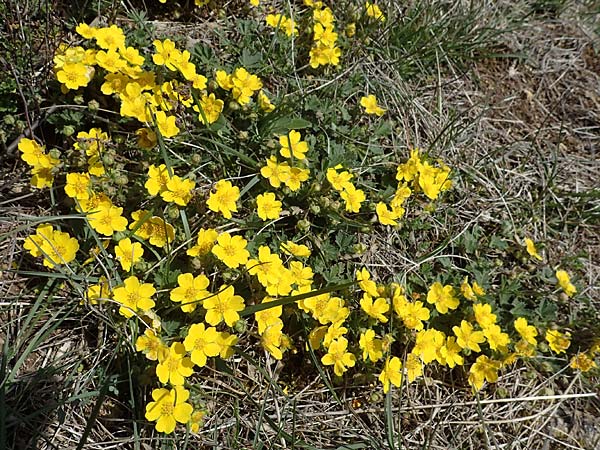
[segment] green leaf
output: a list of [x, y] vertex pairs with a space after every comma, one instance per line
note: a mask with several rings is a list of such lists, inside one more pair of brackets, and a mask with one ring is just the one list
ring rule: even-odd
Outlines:
[[301, 118], [282, 117], [274, 121], [271, 125], [271, 132], [277, 134], [285, 134], [291, 130], [295, 130], [308, 128], [312, 126], [312, 123], [306, 120]]

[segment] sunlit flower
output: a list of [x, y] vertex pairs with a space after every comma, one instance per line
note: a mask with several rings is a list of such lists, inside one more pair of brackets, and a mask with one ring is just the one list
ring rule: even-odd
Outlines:
[[383, 392], [386, 393], [388, 392], [391, 384], [399, 388], [402, 380], [402, 364], [401, 360], [397, 357], [392, 357], [390, 360], [389, 356], [386, 361], [383, 369], [379, 376], [379, 380], [383, 385]]
[[232, 218], [232, 212], [237, 212], [237, 207], [236, 202], [239, 198], [240, 194], [240, 190], [237, 186], [233, 186], [228, 180], [219, 180], [215, 186], [216, 192], [210, 194], [209, 198], [207, 201], [207, 205], [211, 211], [220, 212], [225, 218], [230, 219]]
[[321, 362], [325, 365], [334, 365], [334, 373], [338, 376], [342, 376], [347, 369], [355, 365], [355, 355], [347, 351], [348, 340], [341, 336], [340, 338], [331, 342], [328, 349], [328, 353], [321, 358]]
[[141, 244], [137, 242], [132, 243], [131, 238], [125, 238], [120, 240], [118, 244], [114, 249], [116, 258], [120, 263], [124, 271], [130, 271], [133, 264], [140, 260], [143, 255], [144, 251]]
[[154, 389], [152, 393], [152, 397], [154, 401], [147, 404], [145, 416], [147, 420], [156, 421], [155, 429], [159, 432], [169, 434], [174, 431], [177, 423], [186, 423], [190, 420], [193, 410], [193, 406], [186, 402], [189, 397], [189, 391], [180, 386], [177, 386], [170, 390], [164, 388]]
[[571, 335], [569, 332], [563, 333], [557, 330], [547, 330], [545, 337], [552, 351], [558, 354], [563, 353], [569, 348]]
[[372, 95], [365, 96], [361, 98], [360, 103], [364, 109], [367, 114], [375, 115], [379, 116], [383, 116], [386, 110], [380, 107], [375, 96], [376, 95]]
[[243, 237], [238, 235], [232, 236], [226, 232], [218, 235], [216, 246], [215, 244], [211, 251], [215, 256], [230, 268], [235, 268], [246, 263], [249, 258], [249, 253], [246, 249], [247, 241]]
[[234, 286], [222, 286], [217, 292], [203, 301], [203, 306], [206, 310], [205, 321], [211, 325], [215, 326], [223, 321], [231, 327], [240, 319], [239, 312], [245, 308], [244, 300], [241, 296], [235, 295]]

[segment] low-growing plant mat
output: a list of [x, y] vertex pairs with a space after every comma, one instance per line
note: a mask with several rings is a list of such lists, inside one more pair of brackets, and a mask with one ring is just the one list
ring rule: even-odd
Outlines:
[[[427, 448], [594, 449], [600, 447], [600, 409], [598, 368], [586, 372], [570, 367], [570, 357], [593, 347], [600, 335], [600, 13], [598, 5], [567, 1], [479, 2], [472, 9], [460, 2], [379, 2], [388, 18], [417, 17], [370, 30], [365, 39], [343, 49], [339, 68], [311, 72], [306, 62], [278, 77], [275, 39], [260, 69], [272, 92], [298, 100], [298, 117], [314, 114], [315, 130], [295, 121], [303, 135], [327, 136], [322, 142], [343, 142], [345, 152], [358, 147], [369, 165], [352, 167], [357, 179], [380, 167], [406, 162], [413, 148], [424, 149], [433, 163], [439, 159], [451, 168], [452, 186], [430, 210], [424, 200], [400, 227], [380, 226], [374, 212], [354, 241], [331, 242], [351, 248], [323, 272], [323, 286], [354, 282], [341, 268], [367, 269], [374, 279], [421, 287], [412, 300], [425, 302], [428, 287], [438, 278], [449, 283], [468, 275], [485, 281], [497, 315], [506, 322], [528, 311], [544, 328], [572, 332], [568, 356], [548, 350], [501, 368], [497, 381], [477, 390], [470, 385], [469, 368], [426, 364], [423, 375], [409, 383], [406, 376], [385, 394], [378, 377], [381, 366], [363, 363], [355, 342], [357, 366], [339, 377], [321, 360], [325, 352], [299, 339], [278, 361], [255, 340], [240, 340], [232, 357], [210, 359], [189, 387], [206, 416], [197, 433], [180, 424], [173, 434], [159, 433], [143, 413], [157, 382], [155, 371], [136, 351], [137, 329], [119, 317], [117, 300], [107, 305], [86, 302], [85, 289], [94, 282], [75, 272], [47, 269], [22, 247], [39, 223], [78, 220], [65, 199], [61, 202], [30, 186], [30, 175], [16, 148], [21, 136], [34, 137], [66, 152], [81, 128], [74, 129], [88, 103], [65, 102], [51, 69], [53, 52], [79, 22], [133, 27], [141, 42], [170, 38], [186, 49], [200, 44], [205, 61], [252, 62], [252, 54], [241, 47], [248, 20], [264, 21], [263, 13], [238, 0], [195, 9], [188, 4], [145, 5], [137, 3], [83, 5], [75, 13], [41, 1], [44, 13], [9, 2], [0, 11], [7, 20], [0, 36], [13, 39], [1, 47], [0, 108], [4, 108], [0, 203], [0, 448], [81, 449], [131, 448], [208, 449], [268, 448], [357, 449]], [[366, 93], [374, 93], [386, 116], [362, 118], [352, 112]], [[556, 286], [555, 271], [566, 267], [578, 289], [572, 298]], [[108, 102], [99, 107], [98, 124], [121, 120]], [[539, 262], [525, 251], [525, 238], [534, 239], [543, 258]], [[39, 23], [53, 24], [43, 45], [35, 47]], [[214, 180], [200, 178], [197, 197], [207, 198]], [[408, 347], [396, 342], [393, 353], [406, 366]], [[297, 2], [272, 3], [273, 11], [288, 14]], [[307, 55], [300, 37], [290, 53], [299, 60]], [[352, 1], [330, 6], [340, 18]], [[242, 335], [255, 329], [251, 314], [245, 320], [246, 330], [234, 330]], [[310, 110], [309, 96], [314, 96], [324, 111]], [[255, 156], [240, 150], [240, 167]], [[148, 278], [160, 271], [158, 266], [146, 266]], [[312, 330], [297, 322], [298, 336]], [[106, 273], [118, 272], [116, 259]], [[22, 56], [43, 47], [29, 60]], [[432, 15], [426, 28], [420, 19]], [[126, 158], [133, 162], [142, 152]]]

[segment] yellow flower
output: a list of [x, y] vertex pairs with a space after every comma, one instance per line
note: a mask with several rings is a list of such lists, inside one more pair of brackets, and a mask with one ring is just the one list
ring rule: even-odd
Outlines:
[[498, 371], [501, 366], [501, 362], [491, 359], [484, 355], [480, 355], [470, 369], [469, 382], [476, 390], [480, 390], [486, 380], [490, 383], [496, 382], [498, 378]]
[[255, 91], [259, 91], [262, 87], [262, 81], [255, 75], [251, 74], [244, 68], [237, 68], [231, 76], [232, 92], [233, 98], [241, 105], [249, 103], [251, 97]]
[[324, 44], [319, 42], [314, 46], [312, 47], [309, 53], [310, 59], [309, 63], [312, 68], [316, 68], [322, 65], [331, 65], [335, 66], [339, 65], [340, 58], [341, 52], [340, 48], [335, 46]]
[[87, 214], [87, 216], [90, 226], [99, 233], [106, 236], [112, 236], [115, 231], [124, 231], [127, 227], [127, 219], [121, 215], [123, 210], [123, 208], [112, 205], [108, 206], [104, 205], [100, 205], [98, 209]]
[[372, 115], [383, 116], [386, 110], [380, 107], [377, 102], [376, 96], [372, 94], [370, 95], [361, 97], [360, 102], [361, 106], [365, 109], [365, 113]]
[[327, 179], [334, 189], [338, 191], [341, 191], [351, 184], [350, 180], [353, 178], [353, 174], [347, 171], [337, 172], [337, 169], [342, 167], [337, 165], [335, 168], [328, 168], [326, 174]]
[[206, 124], [211, 124], [217, 121], [224, 107], [224, 102], [221, 100], [216, 98], [214, 92], [209, 95], [204, 95], [200, 98], [199, 105], [194, 105], [193, 110], [199, 113], [198, 117], [201, 123]]
[[189, 399], [189, 391], [180, 386], [177, 386], [169, 391], [164, 388], [154, 389], [152, 393], [152, 397], [154, 401], [147, 404], [145, 416], [147, 420], [156, 421], [155, 429], [159, 432], [169, 434], [174, 431], [177, 422], [182, 423], [186, 423], [190, 420], [193, 410], [193, 406], [185, 401]]
[[221, 359], [228, 359], [232, 357], [234, 353], [234, 348], [232, 347], [238, 343], [238, 337], [225, 331], [219, 333], [218, 343], [221, 347], [221, 351], [219, 355]]
[[[281, 316], [283, 309], [282, 305], [281, 305], [262, 310], [255, 313], [255, 319], [257, 323], [258, 327], [258, 333], [261, 334], [270, 326], [281, 322], [280, 316]], [[262, 301], [263, 304], [268, 303], [273, 300], [271, 297], [265, 297]]]
[[146, 311], [154, 307], [155, 303], [151, 298], [157, 291], [151, 283], [140, 283], [136, 276], [131, 276], [124, 280], [124, 284], [116, 288], [113, 292], [113, 299], [117, 302], [122, 305], [119, 310], [120, 314], [127, 318], [132, 317], [136, 313], [142, 311]]
[[132, 243], [130, 238], [125, 238], [120, 240], [118, 244], [115, 248], [115, 257], [120, 263], [124, 271], [130, 271], [132, 265], [136, 263], [142, 256], [144, 252], [142, 246], [139, 242]]
[[43, 265], [51, 269], [58, 265], [67, 264], [75, 259], [76, 254], [79, 249], [79, 244], [76, 238], [71, 237], [68, 233], [54, 230], [52, 226], [48, 224], [40, 224], [36, 230], [36, 234], [32, 235], [25, 239], [24, 248], [30, 252], [33, 257], [44, 256]]
[[488, 326], [483, 329], [484, 336], [485, 336], [491, 349], [501, 351], [505, 353], [507, 345], [510, 343], [510, 339], [507, 333], [502, 332], [500, 326], [493, 324]]
[[126, 61], [135, 66], [139, 66], [143, 65], [145, 61], [144, 57], [140, 55], [139, 51], [134, 47], [128, 47], [122, 46], [124, 47], [119, 48], [119, 53]]
[[80, 200], [89, 199], [90, 195], [91, 186], [91, 182], [89, 174], [85, 173], [68, 173], [66, 176], [66, 184], [64, 189], [67, 196]]
[[176, 125], [176, 120], [175, 116], [167, 116], [165, 112], [161, 111], [157, 111], [155, 114], [156, 119], [156, 123], [160, 132], [163, 137], [168, 138], [173, 137], [180, 133], [180, 129]]
[[99, 47], [100, 47], [106, 50], [114, 49], [118, 49], [125, 46], [125, 36], [123, 30], [119, 27], [115, 25], [111, 25], [110, 27], [105, 27], [96, 29], [94, 33], [94, 37]]
[[275, 107], [271, 102], [269, 98], [264, 92], [265, 91], [261, 90], [258, 95], [258, 99], [259, 107], [264, 111], [268, 113], [268, 112], [272, 112], [275, 108]]
[[90, 39], [94, 38], [97, 29], [96, 27], [92, 27], [84, 23], [81, 23], [76, 26], [76, 32], [80, 35], [86, 39]]
[[[192, 414], [189, 421], [190, 431], [192, 433], [198, 433], [199, 429], [203, 425], [204, 419], [206, 412], [202, 410], [195, 410]], [[197, 5], [199, 1], [203, 1], [201, 0], [195, 0]]]
[[193, 257], [202, 256], [210, 253], [217, 239], [219, 234], [216, 230], [212, 228], [208, 229], [201, 228], [198, 233], [196, 246], [195, 245], [186, 251], [188, 255]]
[[51, 169], [59, 163], [59, 160], [45, 153], [44, 147], [39, 145], [36, 141], [26, 138], [21, 138], [18, 144], [18, 148], [21, 152], [21, 158], [30, 166], [34, 168], [44, 168]]
[[225, 264], [231, 268], [235, 268], [246, 263], [249, 258], [249, 253], [246, 249], [247, 241], [243, 237], [238, 235], [232, 236], [226, 232], [219, 235], [217, 239], [217, 244], [212, 248], [211, 252]]
[[271, 219], [277, 219], [281, 213], [282, 203], [281, 201], [277, 200], [274, 193], [267, 193], [263, 194], [259, 194], [256, 199], [257, 203], [257, 213], [259, 217], [264, 221]]
[[224, 70], [219, 70], [215, 72], [215, 78], [218, 84], [222, 89], [226, 90], [230, 90], [233, 86], [231, 78], [231, 75], [227, 74]]
[[153, 41], [153, 45], [155, 46], [156, 52], [152, 57], [155, 64], [160, 66], [165, 65], [170, 71], [175, 71], [177, 63], [181, 56], [181, 53], [176, 48], [174, 42], [166, 38], [164, 41], [157, 40]]
[[473, 309], [476, 321], [480, 326], [483, 329], [492, 325], [496, 323], [496, 315], [491, 312], [491, 304], [474, 304]]
[[285, 185], [292, 191], [297, 191], [300, 187], [302, 182], [306, 181], [309, 177], [309, 169], [304, 169], [297, 167], [290, 167], [289, 174], [288, 178], [284, 180]]
[[342, 376], [348, 367], [353, 367], [355, 364], [355, 355], [346, 351], [348, 343], [347, 339], [341, 336], [340, 338], [331, 342], [327, 353], [321, 358], [321, 362], [325, 365], [334, 365], [334, 373], [338, 376]]
[[202, 322], [201, 324], [193, 324], [190, 328], [186, 337], [183, 343], [187, 351], [191, 353], [190, 357], [193, 363], [200, 367], [206, 366], [207, 361], [207, 357], [213, 357], [219, 355], [222, 346], [218, 343], [219, 334], [214, 327], [205, 328], [205, 326]]
[[280, 270], [283, 266], [281, 259], [277, 254], [272, 254], [268, 246], [260, 246], [258, 250], [258, 259], [249, 259], [246, 264], [247, 269], [249, 274], [257, 276], [258, 280], [264, 287], [268, 287], [270, 285], [278, 283]]
[[456, 343], [463, 349], [468, 349], [477, 352], [482, 351], [478, 344], [485, 342], [485, 337], [483, 331], [474, 331], [473, 326], [465, 320], [462, 320], [460, 327], [455, 325], [452, 329], [457, 338]]
[[174, 342], [169, 349], [169, 351], [164, 354], [162, 358], [159, 358], [159, 363], [156, 368], [156, 373], [160, 382], [165, 384], [169, 382], [174, 386], [180, 386], [184, 384], [184, 379], [192, 375], [193, 371], [193, 363], [189, 357], [186, 357], [186, 349], [183, 343], [178, 342]]
[[231, 182], [224, 180], [220, 180], [215, 184], [216, 191], [215, 193], [211, 193], [207, 201], [207, 205], [210, 210], [216, 212], [220, 212], [225, 218], [230, 219], [232, 218], [232, 212], [237, 212], [237, 207], [236, 202], [239, 198], [240, 194], [240, 189], [236, 186], [232, 186]]
[[409, 353], [406, 359], [404, 368], [406, 372], [407, 379], [410, 384], [413, 381], [418, 377], [422, 375], [423, 371], [423, 366], [421, 361], [417, 355], [413, 353]]
[[596, 363], [588, 354], [584, 353], [578, 353], [572, 357], [569, 364], [571, 368], [578, 370], [582, 372], [587, 372], [596, 367]]
[[166, 222], [160, 217], [156, 216], [152, 216], [149, 220], [149, 229], [151, 232], [149, 239], [150, 244], [161, 248], [174, 241], [175, 235], [174, 231], [174, 227]]
[[422, 302], [417, 301], [415, 302], [405, 302], [401, 308], [396, 308], [396, 301], [394, 305], [396, 312], [403, 321], [404, 325], [408, 328], [418, 331], [422, 330], [424, 326], [422, 322], [430, 319], [430, 310], [424, 307]]
[[189, 313], [194, 311], [200, 301], [212, 295], [211, 293], [206, 290], [209, 285], [209, 279], [204, 275], [199, 275], [195, 277], [190, 273], [179, 274], [177, 280], [179, 285], [171, 291], [170, 296], [171, 301], [176, 302], [180, 302], [182, 311]]
[[325, 27], [319, 23], [315, 23], [313, 27], [314, 41], [325, 45], [332, 46], [337, 42], [338, 34], [334, 31], [333, 27]]
[[289, 266], [289, 270], [295, 284], [299, 287], [305, 286], [309, 286], [312, 284], [313, 276], [314, 276], [313, 271], [311, 267], [305, 267], [301, 262], [297, 261], [292, 261]]
[[281, 348], [283, 343], [283, 335], [282, 331], [283, 323], [280, 319], [279, 321], [265, 328], [265, 329], [261, 334], [261, 344], [276, 360], [281, 360], [283, 356], [283, 353]]
[[292, 154], [295, 159], [301, 160], [305, 158], [305, 153], [309, 150], [307, 141], [301, 141], [301, 135], [297, 130], [292, 130], [286, 135], [279, 136], [279, 142], [281, 146], [280, 153], [283, 157], [288, 158], [292, 158]]
[[369, 358], [372, 362], [376, 362], [383, 357], [382, 340], [375, 338], [375, 330], [369, 329], [360, 334], [359, 345], [363, 352], [362, 356], [365, 361]]
[[176, 175], [175, 175], [167, 181], [166, 190], [163, 190], [160, 194], [164, 201], [168, 202], [172, 202], [180, 206], [186, 206], [191, 199], [193, 194], [192, 192], [195, 186], [195, 182], [188, 179], [183, 179]]
[[352, 184], [347, 184], [340, 194], [340, 195], [345, 202], [345, 209], [350, 212], [357, 213], [359, 212], [361, 205], [366, 199], [364, 191], [355, 188]]
[[444, 344], [446, 340], [444, 333], [431, 327], [430, 329], [418, 331], [416, 335], [416, 340], [412, 352], [416, 355], [426, 364], [427, 364], [438, 358], [439, 350]]
[[459, 300], [454, 295], [454, 290], [452, 286], [448, 285], [442, 286], [441, 282], [435, 282], [430, 288], [427, 295], [427, 302], [430, 304], [435, 304], [437, 311], [441, 314], [446, 314], [450, 308], [453, 310], [457, 308], [459, 304]]
[[112, 73], [118, 72], [124, 68], [128, 64], [125, 60], [121, 58], [119, 53], [114, 49], [106, 51], [101, 50], [97, 52], [95, 56], [96, 62], [99, 66]]
[[[325, 27], [333, 27], [335, 20], [335, 18], [331, 9], [327, 7], [323, 7], [323, 3], [319, 1], [309, 0], [305, 0], [305, 5], [313, 7], [313, 17], [314, 21], [320, 23]], [[307, 2], [311, 2], [310, 6]]]
[[474, 280], [472, 287], [468, 281], [468, 276], [466, 276], [461, 284], [461, 292], [466, 299], [473, 301], [477, 300], [477, 298], [485, 295], [484, 289]]
[[376, 206], [376, 211], [378, 218], [379, 222], [383, 225], [399, 226], [398, 225], [397, 219], [401, 217], [404, 213], [404, 208], [400, 208], [389, 210], [387, 206], [384, 202], [379, 202]]
[[433, 167], [427, 161], [422, 163], [418, 163], [419, 176], [418, 177], [418, 183], [424, 193], [429, 199], [434, 200], [439, 196], [440, 192], [444, 191], [450, 188], [452, 184], [451, 180], [449, 178], [450, 168], [446, 166], [439, 168]]
[[411, 149], [411, 155], [409, 159], [406, 163], [400, 164], [397, 168], [396, 180], [400, 181], [404, 180], [408, 182], [412, 181], [416, 177], [418, 173], [420, 161], [419, 148]]
[[530, 238], [525, 238], [526, 250], [529, 255], [541, 261], [542, 261], [543, 258], [538, 253], [534, 243]]
[[382, 22], [385, 22], [386, 18], [385, 16], [379, 7], [379, 6], [373, 3], [367, 1], [365, 4], [366, 12], [367, 16], [371, 17]]
[[284, 15], [280, 14], [269, 14], [266, 18], [266, 24], [274, 28], [277, 28], [285, 32], [288, 37], [298, 34], [297, 28], [294, 21]]
[[366, 268], [362, 268], [362, 269], [356, 272], [356, 278], [361, 289], [372, 297], [379, 297], [379, 292], [378, 292], [376, 283], [370, 279], [371, 275]]
[[577, 291], [576, 287], [570, 282], [570, 278], [567, 272], [563, 270], [557, 270], [555, 274], [559, 285], [563, 290], [568, 297], [572, 297]]
[[[111, 296], [110, 288], [106, 279], [107, 278], [101, 277], [100, 282], [94, 285], [90, 285], [86, 291], [85, 296], [85, 300], [91, 305], [95, 305], [107, 299]], [[85, 304], [83, 300], [80, 304]]]
[[545, 337], [552, 351], [558, 354], [563, 353], [569, 348], [571, 335], [569, 332], [564, 333], [564, 334], [557, 330], [547, 330]]
[[147, 328], [143, 336], [139, 336], [136, 341], [135, 345], [138, 352], [143, 352], [147, 359], [154, 361], [165, 358], [168, 354], [169, 349], [156, 334], [154, 330]]
[[532, 345], [537, 345], [536, 336], [538, 335], [538, 331], [534, 326], [528, 325], [527, 319], [522, 317], [518, 317], [514, 322], [514, 327], [521, 337], [528, 343]]
[[388, 312], [390, 308], [390, 306], [385, 298], [377, 298], [374, 302], [372, 297], [368, 293], [364, 293], [362, 298], [360, 302], [361, 309], [371, 317], [375, 318], [383, 323], [388, 323], [388, 318], [384, 314]]
[[205, 321], [211, 325], [215, 326], [224, 321], [228, 326], [232, 327], [240, 318], [239, 313], [245, 307], [243, 298], [235, 294], [233, 286], [222, 286], [218, 292], [207, 298], [203, 302], [203, 306], [206, 310]]
[[268, 179], [271, 186], [275, 188], [279, 188], [282, 182], [284, 182], [289, 178], [290, 174], [290, 166], [286, 162], [279, 164], [275, 156], [271, 156], [267, 161], [267, 165], [261, 168], [260, 172], [263, 177]]
[[93, 67], [89, 67], [81, 63], [65, 63], [56, 75], [58, 81], [68, 89], [76, 90], [80, 87], [87, 86], [93, 75]]
[[288, 240], [288, 241], [284, 243], [280, 243], [280, 248], [284, 254], [292, 255], [296, 257], [310, 257], [311, 253], [310, 249], [305, 245], [300, 245]]
[[168, 170], [165, 164], [161, 164], [157, 167], [153, 164], [148, 167], [148, 179], [145, 183], [145, 187], [150, 195], [154, 196], [167, 190], [167, 184], [170, 178], [169, 175]]
[[451, 368], [455, 367], [455, 365], [462, 365], [464, 361], [463, 357], [460, 355], [461, 347], [456, 343], [456, 338], [448, 336], [445, 344], [439, 350], [441, 358], [441, 363], [446, 365]]
[[390, 390], [390, 383], [399, 388], [402, 380], [402, 363], [398, 357], [387, 357], [384, 368], [379, 376], [379, 380], [383, 385], [383, 392], [386, 393]]

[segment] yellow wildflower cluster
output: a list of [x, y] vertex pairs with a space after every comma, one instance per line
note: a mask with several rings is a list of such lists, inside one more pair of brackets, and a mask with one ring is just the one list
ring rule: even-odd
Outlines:
[[168, 203], [174, 203], [179, 206], [186, 206], [192, 198], [192, 191], [195, 186], [195, 182], [188, 179], [183, 179], [176, 175], [170, 175], [167, 167], [164, 163], [157, 167], [151, 164], [148, 169], [148, 179], [145, 184], [148, 193], [153, 196], [160, 195], [163, 200]]
[[88, 132], [82, 131], [77, 134], [77, 140], [73, 146], [76, 150], [84, 151], [88, 159], [88, 174], [96, 176], [103, 176], [106, 172], [102, 159], [106, 148], [110, 141], [107, 133], [98, 128], [91, 128]]
[[333, 188], [340, 193], [341, 198], [345, 201], [345, 207], [346, 211], [357, 213], [360, 211], [361, 204], [366, 200], [366, 197], [364, 191], [356, 188], [350, 180], [353, 178], [353, 175], [347, 171], [338, 172], [343, 166], [338, 165], [333, 168], [328, 168], [326, 175], [327, 179]]
[[55, 230], [51, 224], [40, 224], [36, 229], [36, 233], [26, 238], [23, 246], [34, 257], [44, 256], [43, 265], [51, 269], [58, 265], [67, 264], [74, 260], [79, 249], [79, 245], [78, 241], [67, 233], [59, 230]]
[[450, 168], [440, 161], [440, 168], [433, 166], [420, 155], [419, 149], [413, 149], [409, 160], [405, 163], [398, 166], [396, 178], [399, 182], [405, 181], [407, 183], [412, 183], [412, 190], [420, 189], [429, 199], [434, 200], [438, 197], [440, 193], [447, 190], [453, 185], [449, 178]]
[[241, 105], [248, 104], [255, 93], [261, 91], [263, 84], [259, 77], [248, 72], [245, 68], [241, 67], [234, 70], [233, 74], [227, 74], [227, 72], [223, 70], [217, 71], [215, 75], [218, 85], [223, 89], [231, 92], [234, 100]]
[[57, 166], [60, 164], [60, 160], [50, 154], [45, 152], [45, 148], [32, 139], [26, 138], [22, 138], [17, 145], [21, 153], [21, 159], [27, 163], [31, 168], [32, 177], [31, 182], [32, 186], [40, 189], [52, 186]]
[[[541, 325], [516, 316], [510, 331], [501, 327], [501, 312], [482, 286], [467, 276], [450, 280], [445, 272], [416, 286], [378, 283], [367, 267], [338, 274], [323, 267], [334, 241], [329, 241], [329, 226], [335, 219], [323, 216], [319, 205], [340, 212], [342, 203], [326, 195], [340, 196], [348, 213], [371, 213], [349, 219], [338, 213], [335, 218], [364, 230], [377, 220], [383, 226], [398, 226], [413, 193], [434, 201], [451, 186], [450, 168], [440, 161], [435, 165], [416, 148], [396, 170], [397, 184], [382, 194], [372, 173], [359, 180], [359, 173], [323, 159], [321, 136], [298, 132], [298, 121], [287, 121], [285, 105], [273, 115], [257, 116], [276, 109], [263, 89], [263, 80], [243, 67], [216, 71], [210, 83], [195, 67], [187, 50], [181, 50], [169, 39], [155, 40], [150, 58], [127, 46], [124, 31], [116, 26], [97, 28], [82, 24], [76, 30], [95, 48], [61, 47], [55, 59], [55, 72], [65, 91], [87, 87], [95, 76], [101, 79], [101, 93], [113, 97], [124, 123], [140, 121], [128, 130], [143, 151], [141, 161], [132, 161], [116, 151], [121, 141], [113, 130], [114, 141], [100, 128], [87, 128], [76, 135], [77, 162], [58, 159], [32, 139], [20, 140], [21, 158], [32, 167], [34, 187], [50, 187], [59, 164], [65, 164], [60, 195], [77, 210], [92, 244], [74, 238], [46, 223], [38, 226], [35, 233], [25, 239], [24, 248], [50, 268], [69, 264], [68, 269], [101, 267], [108, 278], [98, 277], [85, 291], [83, 304], [112, 308], [135, 334], [135, 348], [148, 359], [157, 387], [146, 407], [146, 416], [161, 433], [172, 433], [180, 423], [197, 432], [205, 414], [191, 394], [195, 375], [214, 358], [230, 358], [240, 337], [256, 341], [272, 359], [281, 360], [303, 338], [285, 327], [289, 316], [308, 324], [310, 331], [305, 343], [337, 377], [357, 367], [374, 369], [384, 392], [417, 379], [435, 364], [450, 369], [463, 365], [475, 390], [498, 379], [500, 371], [518, 358], [536, 356]], [[311, 67], [339, 64], [340, 52], [333, 11], [316, 0], [304, 0], [312, 13]], [[202, 159], [211, 155], [212, 143], [220, 151], [220, 138], [229, 149], [229, 141], [248, 144], [248, 158], [239, 158], [234, 180], [224, 151], [206, 165]], [[189, 156], [182, 147], [197, 144], [179, 139], [170, 142], [181, 155], [166, 145], [163, 139], [178, 136], [185, 127], [193, 138], [198, 131], [184, 125], [187, 116], [203, 124], [197, 147], [208, 151]], [[541, 350], [565, 354], [571, 345], [571, 333], [547, 328]], [[295, 22], [280, 14], [270, 14], [266, 23], [292, 36], [298, 33]], [[596, 350], [572, 356], [570, 366], [583, 372], [595, 368]], [[385, 112], [373, 94], [359, 100], [365, 114], [381, 117]], [[568, 297], [578, 292], [565, 271], [556, 271], [557, 283]], [[366, 2], [366, 15], [380, 22], [387, 20], [376, 4]], [[331, 279], [352, 278], [343, 290], [322, 289]], [[524, 240], [530, 257], [541, 260], [533, 242]], [[308, 187], [311, 170], [330, 165], [325, 174], [316, 172]], [[341, 234], [334, 237], [337, 247], [353, 246], [346, 243]], [[86, 261], [75, 267], [77, 253], [86, 253]], [[369, 190], [378, 203], [369, 204], [365, 190]], [[173, 313], [182, 327], [171, 330]], [[323, 188], [320, 181], [326, 178], [331, 188]], [[315, 231], [324, 222], [324, 234]], [[196, 180], [208, 180], [197, 188]]]
[[266, 162], [266, 166], [262, 167], [260, 172], [263, 177], [269, 180], [270, 185], [275, 188], [279, 188], [283, 184], [287, 186], [291, 191], [298, 191], [304, 181], [308, 180], [310, 172], [307, 167], [306, 154], [309, 149], [307, 142], [303, 141], [300, 132], [291, 129], [288, 134], [279, 136], [280, 151], [279, 154], [290, 161], [279, 163], [276, 156], [270, 156]]
[[282, 31], [289, 37], [297, 35], [298, 33], [297, 27], [295, 21], [282, 14], [269, 14], [266, 18], [266, 23], [271, 27], [278, 29]]
[[365, 1], [365, 7], [366, 15], [369, 17], [381, 22], [385, 22], [386, 21], [386, 17], [385, 16], [378, 5], [367, 1], [366, 3]]
[[310, 58], [310, 67], [315, 68], [325, 65], [329, 65], [338, 66], [340, 61], [341, 49], [337, 46], [338, 34], [335, 30], [335, 18], [330, 8], [322, 5], [322, 2], [309, 2], [305, 1], [313, 10], [313, 44], [309, 54]]

